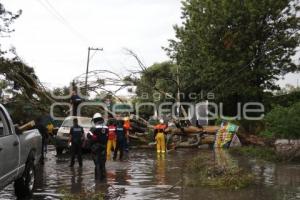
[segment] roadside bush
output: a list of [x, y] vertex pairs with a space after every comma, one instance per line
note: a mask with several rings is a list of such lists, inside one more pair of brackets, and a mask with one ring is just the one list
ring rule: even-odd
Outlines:
[[231, 154], [235, 155], [249, 158], [253, 158], [267, 161], [274, 162], [279, 162], [284, 160], [279, 156], [276, 153], [275, 149], [270, 148], [266, 147], [257, 147], [247, 146], [249, 147], [244, 147], [230, 148], [229, 151]]
[[280, 138], [295, 139], [300, 138], [300, 102], [288, 107], [284, 107], [278, 106], [273, 109], [266, 115], [264, 120], [265, 124], [265, 129], [261, 134], [262, 136], [270, 138]]

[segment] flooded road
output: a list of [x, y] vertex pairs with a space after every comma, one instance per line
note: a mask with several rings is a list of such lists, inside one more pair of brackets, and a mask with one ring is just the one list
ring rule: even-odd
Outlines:
[[[65, 155], [60, 157], [55, 157], [54, 147], [50, 146], [45, 163], [38, 172], [37, 180], [37, 188], [32, 198], [36, 200], [60, 200], [65, 192], [75, 194], [86, 192], [102, 192], [106, 193], [120, 189], [121, 199], [126, 199], [130, 200], [137, 199], [186, 199], [190, 200], [205, 199], [235, 200], [241, 199], [246, 200], [250, 199], [263, 200], [268, 199], [277, 200], [291, 200], [300, 199], [300, 165], [278, 165], [266, 162], [260, 162], [253, 160], [247, 160], [242, 158], [234, 159], [229, 156], [216, 158], [226, 162], [228, 159], [251, 170], [256, 176], [255, 184], [248, 188], [235, 191], [217, 189], [199, 188], [190, 188], [184, 187], [181, 181], [184, 177], [182, 167], [186, 162], [197, 155], [205, 154], [211, 156], [216, 156], [212, 151], [204, 150], [190, 149], [178, 150], [170, 153], [164, 157], [157, 157], [156, 152], [149, 150], [131, 150], [128, 161], [120, 162], [107, 161], [107, 180], [103, 182], [96, 182], [94, 179], [94, 168], [92, 160], [85, 156], [83, 168], [79, 168], [77, 162], [74, 169], [69, 168], [69, 156]], [[0, 192], [0, 200], [10, 200], [15, 199], [13, 192], [13, 188], [11, 185], [4, 190]]]

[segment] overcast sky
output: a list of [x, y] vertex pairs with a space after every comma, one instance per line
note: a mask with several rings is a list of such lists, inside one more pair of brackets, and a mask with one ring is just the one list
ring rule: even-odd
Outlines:
[[[76, 76], [85, 72], [88, 46], [99, 47], [103, 47], [105, 51], [95, 54], [90, 65], [91, 70], [96, 69], [109, 69], [124, 75], [131, 68], [136, 65], [133, 59], [125, 54], [124, 48], [128, 48], [134, 50], [143, 60], [146, 65], [150, 65], [156, 62], [166, 61], [168, 58], [161, 47], [168, 44], [167, 40], [175, 37], [174, 31], [172, 26], [181, 22], [180, 18], [181, 14], [181, 5], [180, 0], [63, 0], [0, 0], [8, 10], [15, 11], [22, 9], [24, 14], [12, 25], [16, 31], [12, 34], [10, 38], [5, 39], [5, 44], [15, 46], [20, 57], [30, 66], [34, 67], [38, 76], [42, 82], [51, 87], [67, 85]], [[281, 81], [281, 84], [289, 83], [296, 85], [299, 75], [290, 75], [285, 81]], [[3, 44], [3, 37], [0, 42]]]
[[130, 67], [137, 66], [132, 58], [125, 54], [124, 48], [129, 48], [136, 52], [143, 60], [146, 65], [150, 65], [156, 62], [164, 61], [168, 59], [161, 47], [168, 44], [167, 40], [174, 37], [173, 24], [180, 23], [181, 7], [180, 0], [83, 0], [3, 0], [1, 1], [8, 10], [16, 11], [22, 9], [23, 13], [13, 26], [16, 31], [6, 41], [11, 45], [15, 46], [19, 55], [29, 66], [33, 66], [42, 82], [49, 84], [53, 87], [57, 85], [66, 85], [76, 76], [85, 72], [88, 46], [99, 47], [104, 48], [104, 51], [96, 54], [93, 58], [90, 64], [91, 70], [96, 69], [110, 69], [120, 73], [125, 74]]

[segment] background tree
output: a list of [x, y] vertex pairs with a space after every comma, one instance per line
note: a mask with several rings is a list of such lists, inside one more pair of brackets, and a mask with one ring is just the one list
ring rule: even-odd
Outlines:
[[[176, 73], [176, 65], [169, 61], [168, 61], [160, 63], [156, 63], [149, 67], [142, 73], [140, 78], [136, 83], [137, 88], [136, 91], [137, 96], [141, 97], [142, 100], [145, 96], [144, 100], [152, 102], [163, 102], [168, 98], [170, 98], [165, 94], [167, 93], [171, 96], [176, 97], [177, 90]], [[160, 98], [156, 97], [154, 93], [158, 93], [160, 96]]]
[[170, 40], [170, 45], [166, 49], [171, 58], [175, 59], [180, 66], [181, 73], [185, 75], [181, 77], [182, 87], [182, 91], [187, 93], [204, 91], [205, 93], [210, 92], [214, 92], [217, 98], [216, 102], [224, 102], [226, 110], [225, 114], [232, 115], [236, 112], [236, 102], [256, 101], [264, 102], [264, 95], [266, 90], [275, 90], [279, 88], [276, 82], [280, 76], [299, 70], [299, 65], [295, 63], [292, 59], [296, 53], [296, 49], [299, 45], [299, 29], [300, 25], [299, 16], [299, 0], [186, 0], [183, 3], [182, 13], [183, 25], [174, 27], [176, 34], [176, 40]]
[[[0, 50], [0, 81], [1, 95], [2, 103], [6, 103], [7, 107], [12, 113], [15, 122], [24, 121], [28, 121], [36, 118], [36, 115], [40, 115], [45, 113], [49, 113], [50, 104], [54, 101], [39, 80], [35, 73], [34, 69], [25, 64], [17, 55], [16, 50], [12, 48], [8, 50]], [[11, 27], [11, 24], [20, 16], [22, 12], [13, 13], [9, 11], [4, 8], [3, 4], [0, 3], [0, 37], [8, 37], [10, 33], [14, 31]]]
[[5, 9], [5, 8], [1, 2], [0, 4], [0, 37], [5, 37], [9, 36], [10, 33], [14, 31], [10, 26], [21, 14], [22, 12], [20, 9], [17, 13], [13, 13]]
[[[170, 61], [160, 63], [156, 63], [149, 67], [141, 71], [140, 72], [138, 77], [130, 76], [126, 77], [124, 80], [133, 83], [136, 87], [136, 98], [134, 99], [134, 103], [140, 103], [149, 102], [158, 104], [162, 102], [175, 102], [177, 93], [178, 85], [176, 78], [177, 74], [176, 68], [178, 66]], [[154, 114], [153, 108], [149, 107], [141, 107], [140, 110], [144, 118], [148, 118]]]

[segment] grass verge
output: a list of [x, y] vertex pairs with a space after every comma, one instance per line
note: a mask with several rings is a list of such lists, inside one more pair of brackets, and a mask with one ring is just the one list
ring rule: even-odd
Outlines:
[[101, 193], [95, 193], [89, 192], [76, 194], [72, 194], [64, 190], [60, 192], [63, 194], [62, 200], [104, 200], [104, 194], [100, 192]]
[[237, 190], [238, 189], [244, 188], [250, 185], [254, 180], [254, 176], [250, 173], [245, 170], [234, 165], [230, 165], [222, 166], [218, 165], [215, 161], [208, 157], [199, 156], [195, 158], [186, 164], [185, 169], [185, 174], [187, 175], [185, 179], [185, 184], [188, 186], [195, 187], [199, 186], [216, 188], [233, 189]]
[[247, 147], [243, 147], [233, 148], [229, 149], [229, 152], [234, 155], [243, 156], [248, 158], [252, 158], [259, 159], [272, 162], [280, 162], [284, 159], [277, 155], [275, 150], [271, 148], [267, 147], [255, 147], [249, 146]]

